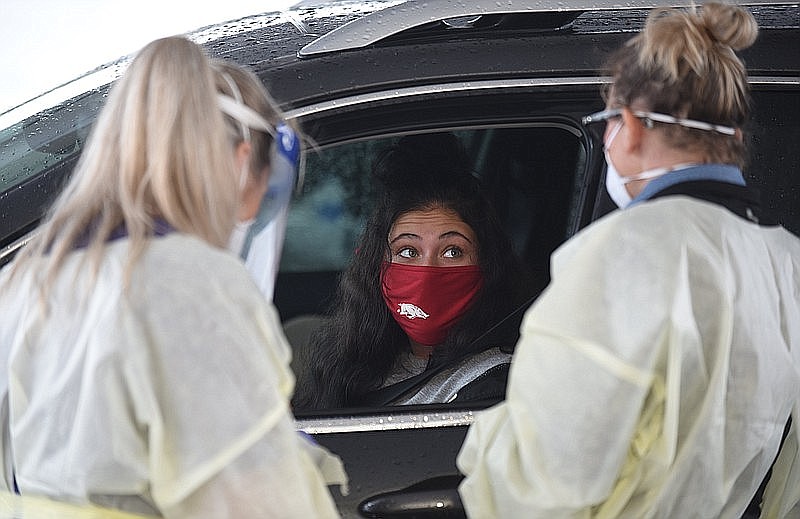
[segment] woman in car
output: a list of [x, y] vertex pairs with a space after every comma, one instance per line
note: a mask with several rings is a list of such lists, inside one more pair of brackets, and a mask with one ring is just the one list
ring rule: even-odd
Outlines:
[[[123, 77], [114, 85], [74, 173], [33, 240], [20, 253], [0, 279], [0, 423], [2, 455], [1, 489], [26, 497], [39, 497], [168, 518], [333, 517], [339, 516], [315, 460], [323, 452], [296, 433], [287, 403], [294, 381], [288, 366], [289, 349], [274, 308], [266, 302], [238, 258], [226, 251], [240, 206], [249, 153], [233, 153], [222, 110], [249, 128], [250, 133], [270, 133], [259, 106], [244, 107], [242, 99], [218, 96], [211, 64], [198, 45], [175, 36], [153, 42], [140, 51]], [[261, 136], [267, 148], [271, 137]]]
[[[349, 268], [343, 273], [335, 300], [325, 325], [313, 336], [303, 363], [305, 375], [298, 382], [295, 409], [325, 409], [358, 405], [409, 404], [473, 400], [501, 399], [511, 355], [508, 346], [514, 343], [517, 331], [513, 319], [486, 334], [529, 298], [528, 279], [469, 166], [468, 157], [453, 134], [407, 136], [378, 157], [374, 173], [382, 188]], [[511, 328], [511, 338], [503, 334]]]
[[773, 464], [762, 506], [752, 516], [778, 518], [800, 516], [800, 239], [763, 218], [756, 194], [747, 186], [742, 172], [746, 156], [743, 129], [748, 121], [749, 99], [747, 71], [735, 52], [753, 44], [758, 29], [750, 11], [734, 5], [707, 3], [698, 9], [654, 10], [643, 30], [612, 55], [605, 111], [585, 117], [586, 124], [603, 123], [609, 193], [621, 208], [579, 233], [554, 253], [551, 285], [525, 314], [505, 402], [476, 417], [457, 460], [466, 477], [459, 488], [469, 517], [659, 517], [741, 518]]

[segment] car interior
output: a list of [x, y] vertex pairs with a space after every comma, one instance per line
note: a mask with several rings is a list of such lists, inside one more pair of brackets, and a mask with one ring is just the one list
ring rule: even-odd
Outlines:
[[[575, 125], [559, 118], [543, 118], [526, 124], [500, 125], [450, 129], [463, 144], [473, 162], [473, 173], [480, 178], [518, 254], [533, 275], [535, 286], [531, 301], [549, 280], [549, 257], [551, 252], [568, 237], [572, 221], [578, 213], [588, 154], [587, 145], [580, 130]], [[371, 162], [382, 149], [393, 144], [399, 135], [370, 139], [362, 139], [309, 152], [302, 192], [293, 202], [290, 212], [280, 274], [276, 287], [275, 300], [285, 327], [286, 334], [294, 349], [293, 368], [296, 373], [305, 369], [304, 351], [310, 336], [321, 323], [336, 286], [338, 276], [348, 263], [357, 243], [363, 221], [371, 206], [372, 186], [370, 180]], [[510, 326], [515, 334], [519, 322]]]

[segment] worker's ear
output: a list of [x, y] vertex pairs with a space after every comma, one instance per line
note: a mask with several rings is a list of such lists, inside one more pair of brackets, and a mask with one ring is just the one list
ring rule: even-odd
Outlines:
[[235, 152], [235, 156], [236, 164], [239, 169], [243, 168], [248, 162], [252, 148], [250, 142], [246, 141], [241, 141], [237, 146]]
[[640, 119], [634, 115], [632, 111], [627, 107], [623, 107], [621, 115], [624, 127], [627, 129], [625, 137], [622, 143], [627, 153], [635, 152], [641, 145], [643, 137], [643, 133], [646, 129], [644, 125]]

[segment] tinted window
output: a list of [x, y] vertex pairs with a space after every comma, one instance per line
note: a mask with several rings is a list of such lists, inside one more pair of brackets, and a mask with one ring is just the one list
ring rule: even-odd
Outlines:
[[798, 178], [800, 165], [800, 92], [789, 90], [760, 90], [753, 93], [753, 122], [751, 128], [751, 161], [746, 173], [748, 183], [760, 190], [764, 208], [769, 216], [797, 235], [800, 235], [800, 182]]

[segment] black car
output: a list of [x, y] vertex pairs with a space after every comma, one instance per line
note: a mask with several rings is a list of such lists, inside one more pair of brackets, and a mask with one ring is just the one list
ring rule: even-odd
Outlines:
[[[248, 65], [255, 71], [290, 118], [296, 120], [316, 145], [309, 155], [304, 185], [293, 201], [275, 298], [288, 338], [299, 353], [330, 302], [338, 276], [349, 260], [371, 198], [370, 164], [376, 153], [405, 134], [449, 131], [463, 142], [518, 252], [535, 276], [538, 291], [548, 284], [549, 254], [570, 236], [615, 207], [604, 190], [604, 161], [601, 147], [580, 124], [581, 117], [604, 108], [599, 89], [609, 80], [600, 73], [607, 54], [642, 28], [650, 7], [685, 3], [636, 0], [631, 2], [532, 0], [423, 0], [375, 0], [371, 1], [305, 2], [286, 12], [261, 14], [199, 30], [189, 36], [205, 45], [211, 55]], [[458, 516], [456, 454], [480, 405], [438, 405], [360, 408], [299, 414], [296, 426], [342, 457], [351, 479], [351, 493], [346, 497], [333, 490], [343, 516], [392, 517]], [[126, 68], [124, 58], [0, 116], [0, 264], [7, 263], [35, 229], [41, 215], [74, 166], [112, 79]], [[746, 2], [762, 28], [756, 45], [742, 53], [752, 84], [754, 118], [749, 129], [752, 161], [745, 173], [750, 184], [760, 189], [767, 213], [795, 234], [800, 234], [800, 7], [796, 2]]]

